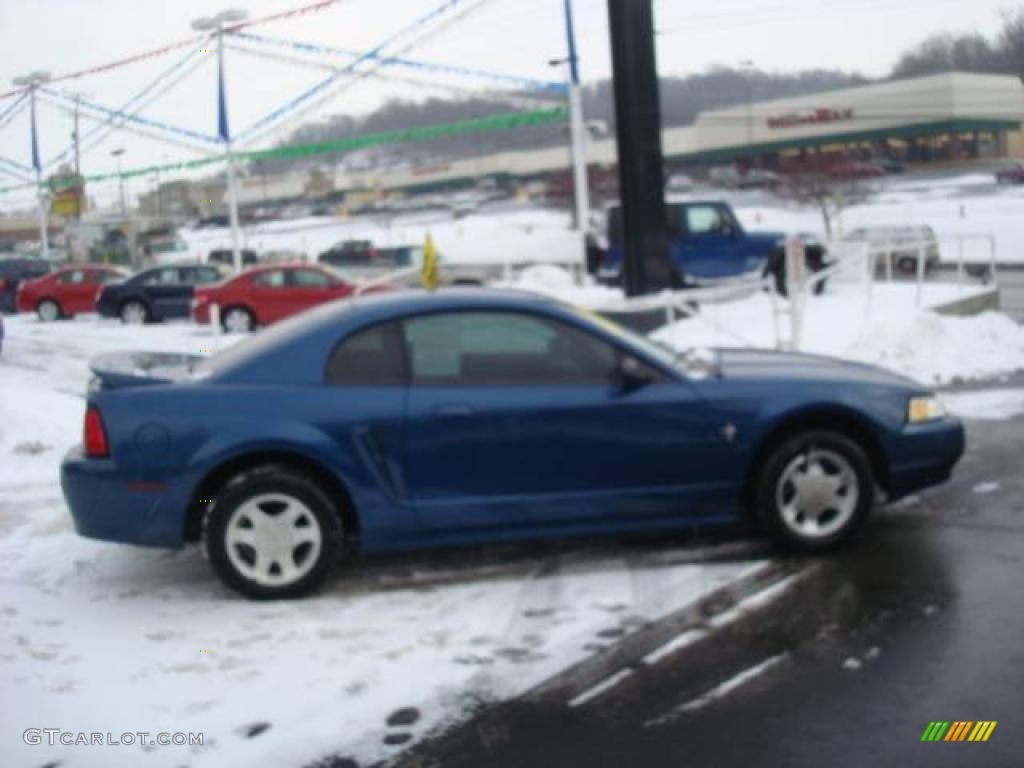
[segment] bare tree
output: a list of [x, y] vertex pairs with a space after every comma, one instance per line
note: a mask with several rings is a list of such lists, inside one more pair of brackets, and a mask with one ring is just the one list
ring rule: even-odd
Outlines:
[[1015, 10], [1003, 12], [1003, 26], [999, 39], [999, 45], [1014, 71], [1024, 83], [1024, 6]]
[[834, 234], [834, 222], [843, 210], [863, 200], [867, 192], [862, 181], [858, 179], [837, 178], [825, 171], [815, 168], [802, 170], [788, 176], [784, 194], [791, 199], [801, 204], [815, 207], [821, 214], [826, 238], [831, 239]]

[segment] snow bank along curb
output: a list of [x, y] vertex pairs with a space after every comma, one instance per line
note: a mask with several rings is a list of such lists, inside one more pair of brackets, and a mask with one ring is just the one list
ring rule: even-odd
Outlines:
[[599, 652], [529, 690], [521, 697], [526, 701], [555, 696], [569, 700], [583, 701], [586, 693], [608, 679], [613, 678], [617, 681], [625, 677], [624, 670], [632, 667], [680, 634], [710, 625], [711, 632], [715, 630], [714, 619], [726, 614], [742, 601], [770, 589], [804, 569], [804, 564], [774, 561], [755, 565], [731, 583], [712, 591], [657, 621], [643, 626], [605, 650]]

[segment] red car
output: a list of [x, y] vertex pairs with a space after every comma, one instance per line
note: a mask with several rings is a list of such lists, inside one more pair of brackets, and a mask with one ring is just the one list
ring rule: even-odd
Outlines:
[[55, 272], [36, 279], [22, 282], [19, 286], [16, 298], [16, 305], [19, 312], [36, 312], [42, 321], [51, 321], [81, 313], [94, 311], [96, 299], [102, 285], [108, 281], [125, 279], [128, 273], [116, 267], [95, 264], [65, 266]]
[[998, 183], [1007, 183], [1024, 184], [1024, 164], [1019, 163], [1007, 166], [998, 170], [995, 175]]
[[[192, 316], [197, 323], [206, 324], [210, 322], [210, 309], [213, 304], [219, 305], [222, 326], [229, 332], [245, 332], [262, 325], [267, 325], [322, 303], [352, 295], [356, 290], [357, 286], [318, 266], [302, 264], [286, 265], [279, 264], [255, 267], [226, 280], [210, 285], [196, 287], [192, 305]], [[370, 290], [388, 290], [382, 286]]]

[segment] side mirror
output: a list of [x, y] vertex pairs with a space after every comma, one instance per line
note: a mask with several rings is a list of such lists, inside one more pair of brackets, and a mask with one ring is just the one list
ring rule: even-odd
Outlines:
[[652, 378], [643, 365], [634, 357], [627, 355], [622, 355], [619, 359], [618, 363], [611, 376], [612, 384], [623, 393], [629, 393], [641, 389], [652, 382]]

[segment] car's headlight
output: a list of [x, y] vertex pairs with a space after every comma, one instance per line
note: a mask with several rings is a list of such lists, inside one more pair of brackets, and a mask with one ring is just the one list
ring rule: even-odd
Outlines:
[[931, 395], [929, 396], [920, 396], [911, 398], [908, 402], [907, 419], [908, 423], [919, 423], [939, 419], [946, 415], [946, 410], [944, 404], [937, 396]]

